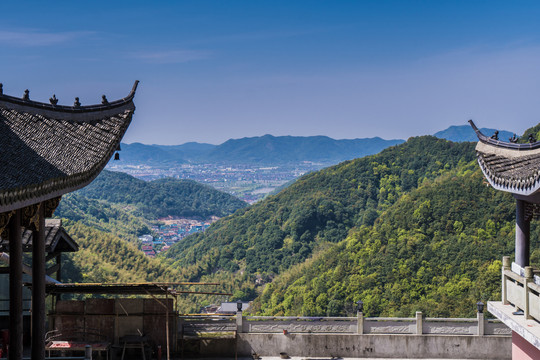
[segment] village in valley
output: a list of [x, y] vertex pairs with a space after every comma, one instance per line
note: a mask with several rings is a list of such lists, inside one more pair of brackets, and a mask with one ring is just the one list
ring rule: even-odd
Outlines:
[[192, 219], [180, 218], [169, 216], [170, 217], [158, 219], [161, 224], [152, 226], [152, 233], [155, 235], [146, 234], [139, 237], [141, 244], [141, 250], [148, 256], [153, 258], [159, 253], [167, 250], [173, 245], [187, 236], [199, 232], [205, 231], [211, 224], [220, 219], [217, 217], [213, 217], [209, 220], [205, 221]]

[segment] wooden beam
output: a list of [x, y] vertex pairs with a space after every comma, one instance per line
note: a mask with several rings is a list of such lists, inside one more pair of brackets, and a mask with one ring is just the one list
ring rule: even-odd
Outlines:
[[55, 258], [62, 253], [58, 252], [52, 252], [54, 253], [49, 253], [47, 254], [45, 259], [46, 259], [45, 261], [47, 262]]
[[48, 268], [47, 267], [46, 274], [50, 276], [50, 275], [55, 273], [60, 270], [60, 263], [59, 265], [58, 263], [54, 265]]

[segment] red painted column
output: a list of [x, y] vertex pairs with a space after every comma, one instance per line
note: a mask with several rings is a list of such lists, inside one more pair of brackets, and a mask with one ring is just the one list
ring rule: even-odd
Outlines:
[[9, 228], [9, 253], [10, 257], [9, 274], [9, 293], [10, 297], [9, 330], [10, 334], [9, 349], [9, 360], [20, 360], [23, 356], [23, 308], [22, 285], [22, 267], [23, 263], [22, 254], [21, 210], [16, 210], [10, 219]]
[[46, 268], [45, 261], [45, 239], [44, 235], [45, 231], [44, 204], [41, 204], [38, 211], [38, 222], [37, 229], [33, 231], [32, 246], [32, 337], [31, 360], [45, 360], [45, 322], [46, 318], [45, 309], [45, 284]]
[[523, 267], [529, 266], [530, 250], [530, 220], [526, 220], [525, 213], [525, 208], [526, 204], [525, 201], [517, 199], [516, 202], [516, 217], [515, 240], [515, 261], [519, 266]]
[[540, 350], [534, 346], [514, 331], [512, 333], [512, 360], [536, 360], [540, 359]]

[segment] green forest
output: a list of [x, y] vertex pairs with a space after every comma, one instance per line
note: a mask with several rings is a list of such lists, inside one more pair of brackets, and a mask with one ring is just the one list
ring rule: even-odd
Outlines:
[[195, 280], [198, 276], [222, 270], [232, 272], [242, 269], [252, 274], [256, 273], [274, 275], [282, 272], [294, 265], [302, 262], [328, 243], [335, 243], [344, 239], [352, 227], [364, 225], [372, 225], [381, 212], [393, 205], [401, 196], [429, 179], [434, 179], [448, 171], [474, 160], [473, 143], [454, 143], [432, 137], [419, 137], [411, 139], [404, 144], [389, 148], [376, 155], [350, 161], [304, 176], [283, 191], [216, 223], [204, 233], [189, 237], [173, 246], [166, 254], [180, 269], [196, 263], [196, 268], [191, 275]]
[[[413, 316], [416, 311], [422, 311], [428, 316], [472, 316], [475, 302], [500, 298], [500, 269], [502, 255], [513, 255], [514, 214], [515, 206], [512, 196], [492, 189], [484, 179], [475, 159], [474, 143], [454, 143], [429, 136], [410, 138], [406, 143], [389, 148], [378, 154], [342, 163], [302, 177], [282, 191], [252, 206], [243, 208], [213, 224], [207, 231], [184, 238], [161, 257], [145, 263], [135, 248], [128, 261], [110, 255], [106, 245], [110, 236], [123, 238], [135, 235], [144, 222], [129, 205], [88, 198], [74, 206], [66, 200], [66, 210], [81, 215], [81, 219], [68, 225], [68, 230], [81, 239], [88, 238], [87, 233], [103, 237], [101, 245], [82, 245], [88, 252], [73, 255], [73, 264], [82, 263], [74, 272], [80, 279], [92, 281], [118, 275], [127, 279], [132, 272], [135, 278], [144, 280], [173, 278], [177, 281], [218, 281], [221, 290], [235, 294], [229, 300], [253, 300], [252, 313], [267, 315], [343, 316], [354, 314], [354, 302], [364, 301], [366, 316]], [[185, 297], [181, 302], [185, 312], [197, 311], [199, 307], [217, 301], [215, 297]], [[540, 263], [539, 242], [533, 240], [532, 263]], [[536, 220], [531, 225], [533, 239], [538, 239], [540, 229]], [[105, 268], [96, 264], [100, 257], [109, 259]], [[90, 205], [98, 210], [95, 215], [87, 216]], [[124, 215], [123, 221], [109, 220]], [[127, 221], [135, 226], [122, 226]]]
[[212, 216], [222, 217], [230, 214], [238, 209], [248, 206], [245, 202], [233, 196], [215, 189], [211, 187], [194, 181], [169, 178], [160, 179], [147, 182], [124, 173], [109, 171], [105, 170], [88, 186], [74, 193], [83, 196], [88, 199], [103, 200], [113, 203], [133, 206], [137, 210], [136, 214], [149, 218], [165, 217], [171, 215], [176, 216], [206, 219]]

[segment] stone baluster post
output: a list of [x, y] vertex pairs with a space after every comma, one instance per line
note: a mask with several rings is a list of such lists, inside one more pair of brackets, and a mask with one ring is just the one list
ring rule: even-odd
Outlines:
[[417, 311], [416, 314], [416, 333], [417, 335], [421, 335], [423, 332], [423, 320], [422, 313], [421, 311]]
[[243, 316], [242, 311], [238, 311], [236, 315], [236, 321], [237, 329], [237, 333], [242, 333], [243, 331]]
[[477, 316], [478, 328], [477, 335], [479, 336], [483, 336], [485, 333], [485, 324], [484, 313], [482, 312], [477, 312]]
[[507, 299], [507, 294], [506, 277], [505, 272], [506, 270], [510, 270], [511, 265], [509, 256], [503, 256], [502, 263], [502, 293], [501, 291], [502, 301], [503, 305], [508, 305], [509, 303]]
[[364, 321], [363, 312], [359, 311], [357, 313], [357, 334], [364, 334], [364, 330], [363, 327]]
[[528, 266], [527, 265], [524, 269], [524, 303], [525, 305], [523, 310], [525, 319], [530, 319], [531, 317], [530, 315], [528, 289], [528, 283], [532, 282], [533, 278], [533, 271], [532, 267]]

